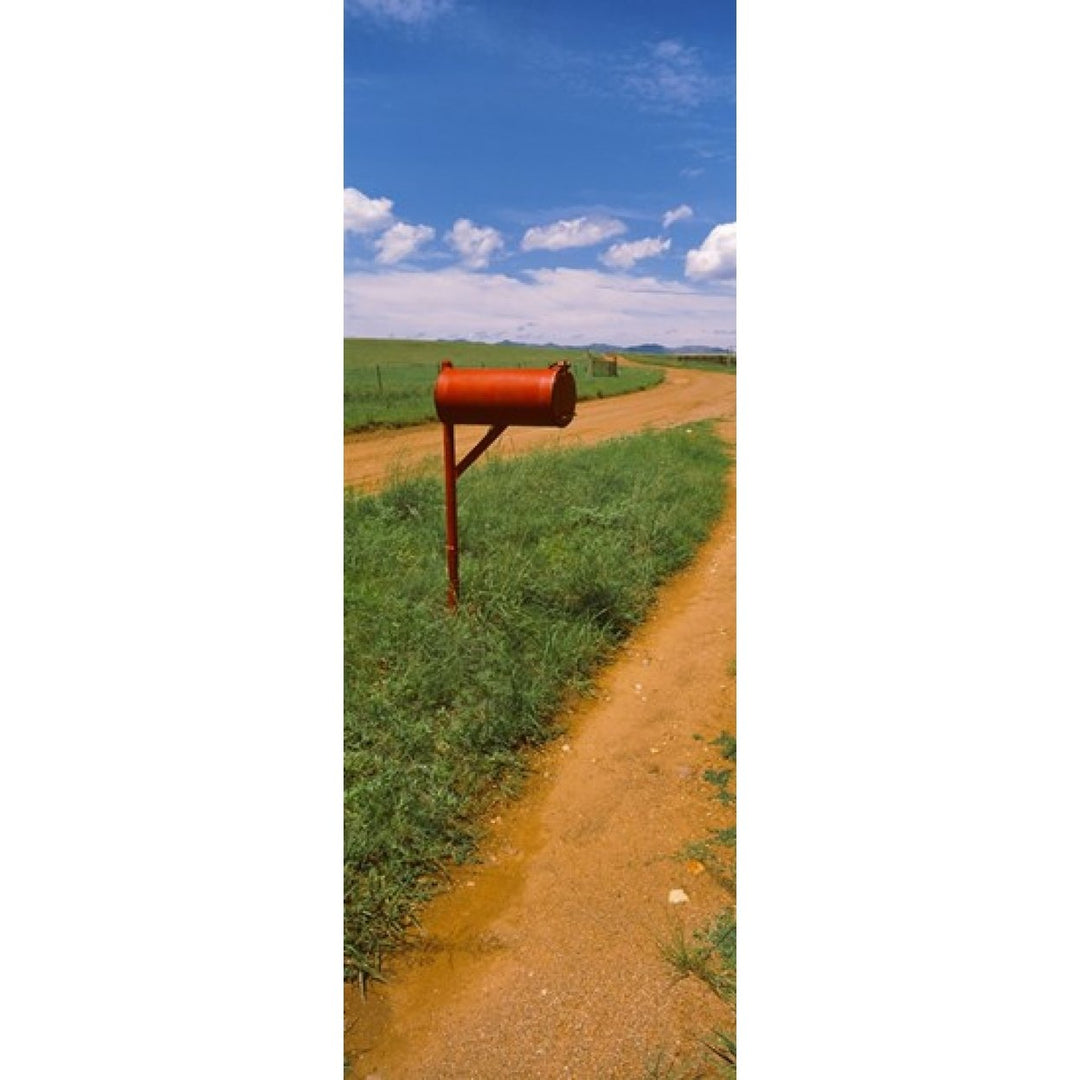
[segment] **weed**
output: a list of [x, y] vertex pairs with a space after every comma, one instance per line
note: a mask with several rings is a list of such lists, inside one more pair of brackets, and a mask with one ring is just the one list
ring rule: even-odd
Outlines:
[[703, 1046], [714, 1056], [722, 1070], [720, 1074], [723, 1077], [734, 1077], [736, 1069], [736, 1043], [732, 1037], [718, 1028], [701, 1040]]
[[735, 762], [736, 758], [736, 739], [731, 733], [723, 732], [713, 741], [713, 745], [719, 746], [722, 755], [727, 761]]
[[703, 778], [717, 788], [715, 796], [722, 805], [727, 805], [733, 802], [736, 796], [726, 789], [733, 774], [733, 770], [727, 769], [720, 770], [708, 769], [703, 772]]
[[673, 967], [680, 978], [695, 977], [723, 1000], [733, 1003], [735, 992], [735, 917], [732, 911], [722, 911], [706, 929], [695, 931], [689, 940], [681, 923], [675, 926], [670, 940], [660, 944], [661, 955]]
[[642, 1080], [735, 1080], [735, 1041], [717, 1028], [699, 1041], [701, 1050], [697, 1056], [687, 1058], [685, 1053], [682, 1061], [661, 1051], [652, 1054], [642, 1075]]

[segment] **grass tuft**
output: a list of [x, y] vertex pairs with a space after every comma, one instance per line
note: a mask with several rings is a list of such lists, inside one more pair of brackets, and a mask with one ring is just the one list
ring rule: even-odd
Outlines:
[[736, 940], [736, 926], [734, 912], [724, 909], [705, 929], [695, 931], [689, 939], [680, 923], [674, 928], [671, 938], [660, 946], [662, 956], [674, 968], [678, 978], [695, 977], [723, 1000], [733, 1003], [735, 994]]
[[728, 761], [735, 762], [736, 758], [736, 737], [726, 732], [722, 732], [714, 741], [714, 745], [718, 746], [723, 757]]

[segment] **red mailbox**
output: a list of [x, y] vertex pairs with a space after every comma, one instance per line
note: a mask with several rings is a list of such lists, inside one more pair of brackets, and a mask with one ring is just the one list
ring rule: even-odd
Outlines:
[[576, 385], [568, 363], [562, 362], [545, 369], [458, 369], [445, 361], [436, 382], [434, 394], [437, 415], [443, 423], [566, 427], [573, 419], [576, 403]]
[[[510, 425], [565, 427], [573, 420], [576, 404], [576, 385], [568, 362], [558, 362], [545, 369], [455, 369], [450, 361], [444, 361], [435, 384], [434, 393], [436, 412], [443, 425], [444, 441], [444, 470], [446, 490], [446, 544], [449, 585], [448, 602], [451, 609], [456, 608], [459, 594], [456, 481]], [[489, 430], [460, 462], [456, 461], [454, 424], [489, 424]]]

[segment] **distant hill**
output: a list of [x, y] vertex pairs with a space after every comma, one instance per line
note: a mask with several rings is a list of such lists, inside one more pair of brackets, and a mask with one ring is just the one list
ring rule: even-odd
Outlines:
[[629, 346], [617, 346], [605, 343], [595, 343], [588, 346], [588, 349], [594, 352], [608, 352], [630, 354], [634, 353], [668, 355], [678, 354], [685, 355], [725, 355], [733, 352], [734, 350], [713, 346], [689, 345], [674, 347], [669, 347], [654, 343], [648, 343]]
[[608, 343], [593, 343], [586, 347], [594, 353], [641, 353], [664, 354], [668, 351], [664, 346], [657, 344], [642, 344], [627, 346], [621, 346]]
[[[716, 346], [695, 345], [665, 346], [655, 343], [644, 343], [624, 346], [616, 345], [606, 342], [594, 342], [587, 345], [578, 345], [570, 346], [552, 342], [542, 344], [521, 342], [507, 339], [498, 342], [497, 346], [507, 346], [537, 349], [589, 351], [595, 354], [613, 353], [621, 354], [688, 355], [719, 355], [734, 354], [734, 349]], [[463, 337], [443, 339], [452, 344], [492, 344]], [[402, 339], [422, 342], [434, 340], [420, 336], [410, 339]]]
[[[507, 339], [498, 342], [498, 345], [502, 346], [525, 347], [535, 349], [564, 349], [569, 347], [550, 342], [542, 344], [519, 342]], [[581, 347], [572, 347], [576, 349]]]

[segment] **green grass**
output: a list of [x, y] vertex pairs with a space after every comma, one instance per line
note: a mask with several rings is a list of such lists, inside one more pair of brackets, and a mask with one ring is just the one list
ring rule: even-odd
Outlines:
[[734, 762], [736, 759], [736, 738], [727, 732], [723, 732], [716, 739], [713, 744], [719, 747], [722, 755], [725, 759]]
[[[669, 939], [660, 944], [661, 955], [671, 966], [677, 978], [693, 978], [703, 985], [728, 1007], [734, 1009], [736, 994], [736, 919], [734, 909], [720, 910], [707, 925], [688, 936], [680, 924], [671, 934]], [[699, 1051], [681, 1064], [661, 1051], [654, 1054], [645, 1074], [646, 1080], [661, 1076], [676, 1080], [733, 1080], [736, 1075], [736, 1045], [733, 1031], [720, 1022], [712, 1030], [697, 1039]]]
[[735, 943], [736, 927], [734, 911], [724, 910], [704, 929], [695, 931], [689, 939], [681, 925], [674, 931], [670, 940], [661, 944], [661, 954], [673, 967], [679, 977], [695, 977], [726, 1002], [734, 1002], [736, 956]]
[[664, 378], [661, 371], [622, 367], [618, 376], [591, 376], [585, 350], [447, 342], [423, 342], [368, 339], [344, 339], [344, 425], [345, 433], [380, 427], [397, 427], [436, 421], [432, 397], [434, 384], [442, 359], [449, 359], [458, 367], [546, 367], [559, 360], [570, 360], [580, 401], [609, 397], [656, 385]]
[[723, 365], [719, 362], [719, 358], [715, 360], [698, 357], [681, 357], [676, 354], [656, 354], [632, 353], [633, 361], [652, 366], [715, 372], [734, 376], [736, 372], [736, 366], [732, 364]]
[[569, 694], [586, 689], [597, 667], [647, 612], [659, 582], [689, 561], [723, 508], [729, 449], [703, 425], [619, 439], [596, 447], [493, 460], [467, 473], [459, 488], [462, 603], [456, 615], [446, 610], [442, 487], [436, 477], [407, 478], [378, 496], [345, 495], [345, 944], [347, 976], [377, 977], [383, 956], [406, 939], [419, 904], [440, 882], [446, 862], [468, 859], [478, 834], [476, 822], [486, 806], [515, 788], [523, 773], [522, 753], [556, 735], [557, 712]]

